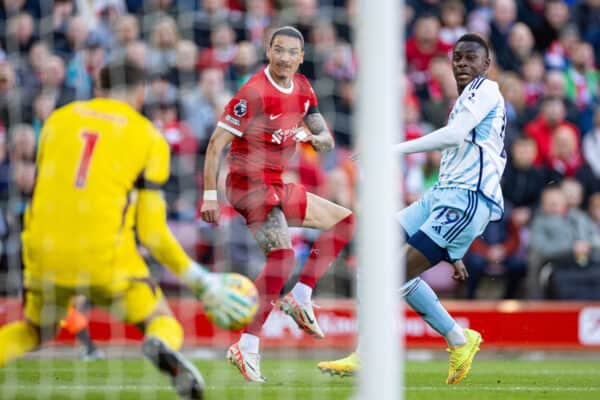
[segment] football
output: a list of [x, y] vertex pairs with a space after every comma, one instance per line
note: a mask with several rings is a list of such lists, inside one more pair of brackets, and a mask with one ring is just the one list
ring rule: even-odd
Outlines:
[[223, 280], [224, 292], [228, 293], [228, 298], [222, 300], [227, 301], [234, 302], [240, 310], [243, 310], [244, 318], [234, 318], [224, 319], [219, 317], [216, 311], [218, 307], [214, 308], [205, 306], [206, 316], [214, 325], [227, 330], [238, 330], [243, 328], [253, 320], [258, 308], [258, 292], [253, 282], [245, 276], [237, 273], [228, 273], [223, 275]]

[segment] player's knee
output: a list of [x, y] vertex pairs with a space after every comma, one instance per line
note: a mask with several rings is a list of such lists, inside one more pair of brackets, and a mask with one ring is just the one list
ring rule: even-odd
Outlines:
[[145, 336], [154, 336], [162, 341], [173, 350], [178, 351], [181, 349], [183, 342], [183, 330], [180, 323], [172, 316], [168, 315], [155, 316], [151, 321], [148, 322], [145, 332]]
[[407, 255], [407, 279], [409, 279], [417, 276], [432, 266], [437, 264], [446, 258], [447, 253], [445, 249], [441, 247], [422, 231], [420, 230], [411, 236], [407, 243], [410, 245]]

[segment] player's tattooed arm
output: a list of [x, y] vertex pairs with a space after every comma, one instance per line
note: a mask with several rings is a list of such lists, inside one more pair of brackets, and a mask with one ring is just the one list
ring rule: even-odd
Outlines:
[[266, 222], [255, 232], [255, 238], [262, 251], [266, 254], [276, 249], [291, 248], [291, 238], [290, 240], [288, 225], [283, 212], [279, 207], [274, 207], [269, 213]]
[[310, 131], [311, 133], [311, 145], [319, 152], [324, 152], [332, 150], [334, 147], [334, 141], [333, 136], [329, 130], [322, 114], [317, 112], [309, 114], [304, 118], [304, 122]]

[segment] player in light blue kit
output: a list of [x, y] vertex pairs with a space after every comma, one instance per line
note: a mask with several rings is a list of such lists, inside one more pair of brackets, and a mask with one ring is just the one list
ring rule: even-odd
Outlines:
[[[443, 260], [453, 262], [459, 276], [464, 273], [464, 267], [460, 261], [476, 237], [482, 234], [489, 222], [500, 219], [503, 213], [503, 199], [500, 182], [506, 161], [504, 142], [506, 119], [505, 104], [497, 83], [485, 78], [490, 63], [489, 48], [485, 40], [476, 34], [466, 34], [457, 41], [454, 47], [452, 57], [453, 74], [460, 94], [452, 110], [447, 125], [423, 137], [396, 145], [396, 151], [403, 154], [443, 150], [438, 183], [419, 200], [398, 213], [398, 220], [407, 234], [406, 257], [408, 280], [402, 288], [406, 301], [439, 333], [446, 338], [449, 346], [450, 364], [446, 383], [455, 384], [463, 380], [469, 372], [472, 361], [482, 341], [480, 334], [473, 330], [460, 328], [444, 308], [431, 288], [418, 275]], [[348, 376], [358, 368], [358, 356], [354, 353], [345, 359], [318, 364], [321, 371]]]

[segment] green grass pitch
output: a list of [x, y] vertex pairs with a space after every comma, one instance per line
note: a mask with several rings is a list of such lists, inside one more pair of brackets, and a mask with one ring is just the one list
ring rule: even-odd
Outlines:
[[[458, 385], [448, 386], [443, 383], [446, 371], [446, 363], [442, 361], [409, 362], [407, 366], [406, 399], [418, 400], [519, 399], [557, 399], [600, 400], [600, 361], [530, 361], [508, 360], [477, 360], [468, 379]], [[0, 399], [116, 399], [127, 400], [176, 399], [167, 379], [154, 370], [150, 364], [142, 359], [112, 360], [89, 363], [73, 360], [28, 359], [16, 362], [0, 371]], [[265, 384], [245, 383], [234, 367], [221, 360], [196, 361], [207, 382], [206, 400], [338, 400], [351, 399], [354, 392], [355, 379], [324, 376], [317, 370], [315, 360], [281, 359], [264, 359], [262, 365], [263, 373], [270, 380]]]

